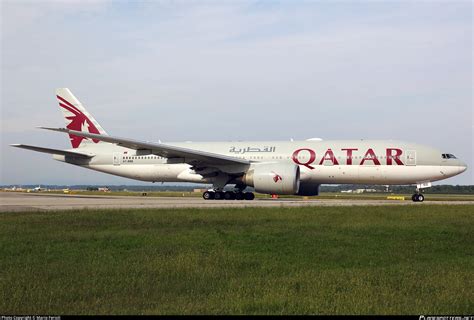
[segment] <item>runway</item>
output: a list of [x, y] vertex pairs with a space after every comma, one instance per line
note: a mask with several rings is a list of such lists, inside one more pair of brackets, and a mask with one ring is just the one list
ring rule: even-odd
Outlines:
[[269, 207], [290, 207], [313, 206], [369, 206], [392, 205], [413, 205], [436, 204], [451, 205], [470, 204], [474, 205], [474, 201], [431, 201], [427, 200], [423, 203], [417, 203], [407, 200], [403, 201], [397, 200], [370, 200], [362, 199], [358, 200], [314, 199], [309, 200], [297, 199], [256, 199], [252, 201], [240, 201], [234, 200], [230, 201], [220, 200], [206, 201], [199, 197], [152, 197], [118, 196], [65, 195], [59, 194], [28, 193], [6, 192], [0, 192], [0, 212], [40, 211], [57, 210], [88, 209], [96, 209], [119, 208], [123, 209], [136, 208], [216, 208]]

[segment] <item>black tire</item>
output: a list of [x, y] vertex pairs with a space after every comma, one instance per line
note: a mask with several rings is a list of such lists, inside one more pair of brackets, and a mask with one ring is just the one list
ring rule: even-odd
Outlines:
[[234, 200], [236, 198], [236, 194], [235, 193], [231, 191], [228, 191], [224, 193], [224, 199], [227, 200]]
[[419, 202], [423, 202], [424, 200], [424, 196], [421, 194], [420, 193], [417, 197], [417, 201]]
[[215, 193], [210, 191], [207, 191], [203, 193], [203, 199], [208, 200], [213, 200], [215, 197]]
[[244, 200], [244, 193], [240, 192], [237, 192], [235, 195], [235, 199], [238, 200]]
[[247, 192], [244, 194], [245, 200], [254, 200], [255, 196], [252, 192]]
[[417, 194], [413, 194], [412, 196], [412, 200], [413, 202], [417, 202], [418, 201], [417, 198]]
[[224, 198], [224, 193], [222, 192], [215, 192], [215, 194], [214, 199], [217, 200], [223, 200]]

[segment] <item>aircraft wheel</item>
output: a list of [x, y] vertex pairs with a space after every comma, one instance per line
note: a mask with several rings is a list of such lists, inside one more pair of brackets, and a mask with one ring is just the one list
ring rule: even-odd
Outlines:
[[224, 198], [224, 192], [217, 191], [219, 192], [215, 192], [215, 194], [214, 199], [217, 200], [223, 200]]
[[247, 192], [244, 194], [245, 200], [254, 200], [255, 196], [252, 192]]
[[415, 194], [412, 196], [412, 200], [415, 202], [423, 202], [424, 200], [424, 195], [420, 194]]
[[215, 198], [215, 193], [210, 191], [207, 191], [203, 193], [203, 199], [207, 200], [211, 200]]
[[235, 193], [231, 191], [228, 191], [224, 193], [224, 199], [227, 200], [234, 200], [236, 198], [236, 194]]
[[244, 198], [244, 194], [242, 192], [239, 192], [235, 193], [235, 199], [238, 200], [243, 200]]

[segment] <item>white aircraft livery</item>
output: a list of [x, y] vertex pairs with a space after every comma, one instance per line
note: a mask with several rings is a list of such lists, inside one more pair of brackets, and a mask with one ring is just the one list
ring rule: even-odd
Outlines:
[[[399, 141], [385, 140], [332, 140], [310, 139], [303, 141], [256, 141], [248, 142], [168, 143], [141, 141], [109, 135], [71, 92], [68, 88], [56, 89], [56, 95], [66, 123], [66, 128], [39, 127], [68, 134], [73, 148], [64, 150], [18, 144], [12, 146], [35, 151], [52, 154], [54, 159], [93, 170], [138, 180], [154, 182], [187, 182], [213, 184], [212, 188], [202, 194], [205, 200], [254, 200], [253, 192], [243, 192], [248, 187], [253, 187], [256, 192], [268, 194], [309, 196], [318, 195], [320, 184], [417, 185], [411, 200], [421, 202], [425, 199], [420, 190], [430, 187], [432, 182], [458, 175], [467, 169], [467, 165], [450, 153], [444, 153], [432, 147]], [[225, 185], [234, 185], [233, 190], [224, 192]]]

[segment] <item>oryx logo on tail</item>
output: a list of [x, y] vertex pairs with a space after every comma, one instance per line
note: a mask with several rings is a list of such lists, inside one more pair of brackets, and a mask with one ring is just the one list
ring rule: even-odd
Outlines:
[[[66, 123], [66, 127], [71, 130], [95, 134], [107, 135], [106, 133], [93, 117], [87, 111], [75, 96], [66, 88], [62, 88], [56, 90], [56, 96], [58, 100], [60, 108], [63, 112]], [[84, 142], [91, 141], [84, 137], [80, 137], [75, 135], [69, 134], [70, 140], [73, 148], [82, 147], [88, 145]], [[92, 143], [98, 143], [100, 140], [92, 139]]]
[[[83, 113], [66, 100], [58, 95], [59, 103], [60, 107], [68, 111], [73, 115], [69, 116], [65, 116], [66, 119], [70, 120], [70, 123], [66, 127], [71, 130], [78, 131], [87, 132], [95, 134], [100, 134], [99, 130], [95, 126], [89, 118]], [[86, 138], [73, 135], [69, 134], [73, 148], [77, 148], [81, 144], [82, 140]], [[93, 139], [94, 144], [100, 141]]]

